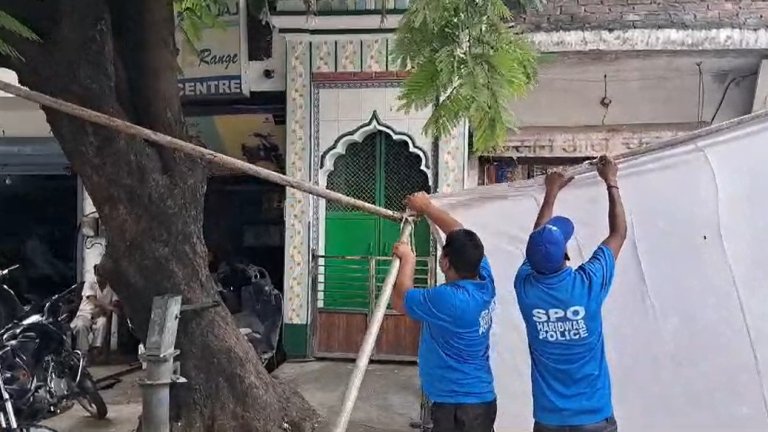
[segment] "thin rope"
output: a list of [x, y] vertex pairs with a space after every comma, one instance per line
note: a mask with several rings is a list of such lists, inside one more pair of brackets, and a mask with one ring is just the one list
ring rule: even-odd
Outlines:
[[[406, 222], [411, 221], [409, 222], [415, 226], [416, 220], [414, 216], [408, 214], [404, 214], [401, 221], [400, 226], [400, 230], [402, 231], [404, 227]], [[415, 229], [410, 231], [409, 239], [411, 250], [412, 252], [416, 253], [415, 244]]]

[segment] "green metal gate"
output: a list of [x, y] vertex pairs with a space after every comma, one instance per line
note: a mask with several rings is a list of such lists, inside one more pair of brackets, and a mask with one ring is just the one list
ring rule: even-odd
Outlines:
[[[327, 181], [327, 188], [355, 198], [396, 211], [404, 210], [403, 199], [410, 194], [419, 191], [429, 191], [429, 182], [426, 174], [421, 169], [421, 160], [419, 156], [411, 152], [407, 142], [393, 140], [389, 134], [379, 132], [370, 135], [361, 142], [349, 144], [345, 153], [337, 159]], [[394, 244], [398, 239], [400, 228], [398, 223], [367, 214], [345, 206], [329, 202], [326, 209], [325, 256], [351, 257], [390, 256]], [[366, 261], [360, 261], [361, 268], [352, 268], [347, 261], [346, 266], [336, 266], [331, 262], [326, 262], [325, 290], [322, 302], [324, 309], [368, 310], [372, 300], [369, 293], [369, 269]], [[430, 233], [426, 221], [420, 221], [414, 229], [414, 240], [417, 256], [426, 257], [430, 256]], [[376, 266], [375, 278], [383, 280], [387, 270], [387, 266]]]
[[[383, 219], [328, 201], [325, 216], [325, 250], [313, 259], [314, 296], [313, 353], [315, 357], [354, 358], [358, 351], [374, 306], [391, 262], [391, 252], [400, 230], [399, 223]], [[408, 143], [394, 140], [387, 133], [376, 133], [348, 146], [345, 153], [337, 158], [327, 180], [327, 188], [370, 203], [398, 211], [404, 210], [403, 200], [407, 195], [419, 191], [430, 191], [429, 179], [421, 167], [421, 158], [410, 151]], [[390, 309], [385, 317], [373, 354], [373, 359], [413, 361], [417, 355], [420, 327], [418, 323]], [[430, 264], [430, 232], [426, 221], [420, 221], [415, 227], [413, 239], [418, 257], [415, 285], [419, 287], [430, 286], [433, 280], [434, 266]]]

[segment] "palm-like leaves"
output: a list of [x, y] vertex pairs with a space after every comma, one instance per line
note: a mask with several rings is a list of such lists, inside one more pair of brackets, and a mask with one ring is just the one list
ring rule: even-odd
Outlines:
[[[22, 23], [10, 15], [0, 10], [0, 30], [10, 33], [16, 36], [36, 42], [40, 42], [39, 38], [35, 33]], [[7, 41], [0, 39], [0, 55], [4, 55], [19, 60], [23, 60], [23, 58], [15, 48], [10, 45]]]
[[[402, 69], [412, 65], [412, 74], [406, 81], [400, 97], [401, 109], [408, 112], [434, 106], [433, 111], [425, 126], [425, 134], [446, 137], [465, 117], [474, 131], [474, 147], [478, 150], [490, 150], [503, 142], [514, 123], [508, 106], [511, 100], [524, 94], [531, 88], [536, 79], [537, 54], [527, 41], [510, 30], [507, 24], [511, 17], [508, 9], [503, 0], [413, 0], [402, 20], [395, 39], [394, 59]], [[530, 8], [538, 7], [540, 0], [526, 0], [524, 6]]]

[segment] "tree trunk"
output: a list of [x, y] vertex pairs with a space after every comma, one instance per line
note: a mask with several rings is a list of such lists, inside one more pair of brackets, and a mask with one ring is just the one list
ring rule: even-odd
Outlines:
[[[202, 227], [207, 168], [199, 161], [45, 108], [48, 122], [77, 175], [81, 177], [107, 232], [108, 248], [103, 260], [105, 273], [141, 337], [145, 336], [153, 296], [169, 293], [182, 294], [185, 305], [214, 300], [217, 296], [207, 266]], [[26, 62], [8, 62], [3, 65], [17, 71], [21, 85], [176, 137], [185, 137], [177, 86], [172, 0], [43, 0], [0, 0], [0, 8], [28, 25], [45, 41], [40, 45], [0, 35], [19, 50]], [[269, 377], [252, 348], [240, 335], [229, 312], [224, 307], [182, 314], [176, 346], [180, 349], [181, 374], [190, 382], [172, 387], [172, 423], [175, 431], [308, 431], [314, 429], [318, 415], [298, 392]]]

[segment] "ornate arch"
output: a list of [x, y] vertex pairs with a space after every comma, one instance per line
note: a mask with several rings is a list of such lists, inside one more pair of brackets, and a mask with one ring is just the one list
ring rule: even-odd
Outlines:
[[382, 121], [375, 110], [370, 119], [365, 123], [354, 129], [339, 136], [331, 147], [324, 151], [320, 159], [320, 167], [318, 175], [318, 180], [321, 187], [326, 187], [328, 175], [334, 170], [334, 165], [338, 157], [344, 154], [351, 143], [362, 142], [364, 138], [373, 133], [382, 132], [389, 134], [396, 141], [402, 141], [407, 143], [409, 151], [419, 157], [421, 161], [420, 170], [426, 174], [430, 188], [434, 185], [428, 157], [426, 151], [417, 145], [413, 139], [409, 134], [397, 131]]

